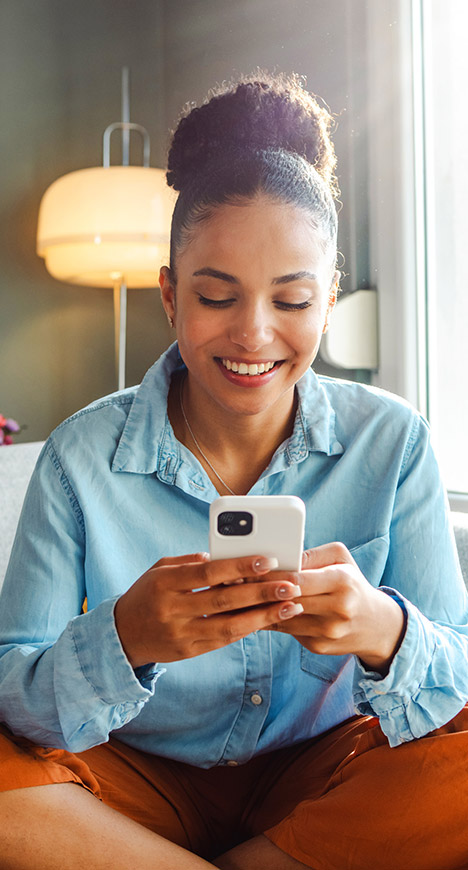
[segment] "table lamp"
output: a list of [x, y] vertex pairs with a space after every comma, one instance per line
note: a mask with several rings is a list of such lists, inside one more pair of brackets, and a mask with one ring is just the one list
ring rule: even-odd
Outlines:
[[[46, 268], [53, 277], [63, 282], [88, 286], [114, 288], [115, 357], [117, 388], [124, 389], [125, 382], [127, 288], [157, 287], [159, 268], [168, 258], [171, 217], [176, 195], [167, 187], [164, 170], [149, 167], [150, 144], [148, 132], [142, 126], [129, 122], [128, 68], [122, 72], [122, 121], [108, 125], [103, 136], [103, 166], [74, 171], [56, 180], [46, 191], [41, 202], [38, 221], [37, 252], [45, 261]], [[129, 137], [132, 130], [143, 136], [143, 166], [129, 166]], [[122, 132], [122, 165], [110, 165], [110, 141], [112, 133], [119, 128]]]

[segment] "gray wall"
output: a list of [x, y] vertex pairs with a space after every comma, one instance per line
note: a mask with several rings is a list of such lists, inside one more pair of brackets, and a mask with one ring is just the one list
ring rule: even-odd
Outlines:
[[[35, 253], [36, 222], [41, 196], [54, 179], [70, 171], [100, 164], [103, 128], [120, 117], [120, 72], [123, 65], [131, 67], [131, 119], [147, 126], [152, 140], [152, 166], [164, 166], [168, 133], [185, 101], [201, 99], [214, 82], [260, 66], [306, 74], [310, 89], [323, 97], [339, 117], [336, 135], [342, 200], [340, 246], [345, 258], [343, 286], [364, 286], [367, 280], [366, 3], [362, 0], [99, 0], [2, 0], [0, 7], [0, 144], [2, 157], [0, 173], [0, 412], [29, 426], [18, 440], [43, 439], [59, 421], [91, 400], [114, 389], [112, 292], [66, 285], [52, 279]], [[136, 383], [170, 339], [156, 290], [129, 290], [127, 384]]]
[[343, 288], [365, 286], [368, 280], [367, 219], [367, 25], [365, 0], [211, 0], [167, 0], [164, 13], [165, 101], [167, 127], [173, 126], [183, 102], [202, 99], [212, 85], [236, 73], [249, 72], [258, 66], [271, 70], [293, 71], [306, 76], [309, 89], [324, 99], [336, 116], [337, 126], [334, 138], [338, 156], [338, 169], [343, 205], [340, 215], [340, 247], [345, 257]]

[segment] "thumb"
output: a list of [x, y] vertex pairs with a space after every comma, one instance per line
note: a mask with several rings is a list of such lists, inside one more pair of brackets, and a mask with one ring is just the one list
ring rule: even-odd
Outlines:
[[333, 542], [304, 551], [302, 558], [302, 570], [317, 569], [326, 567], [337, 564], [356, 564], [354, 559], [346, 546], [340, 542]]

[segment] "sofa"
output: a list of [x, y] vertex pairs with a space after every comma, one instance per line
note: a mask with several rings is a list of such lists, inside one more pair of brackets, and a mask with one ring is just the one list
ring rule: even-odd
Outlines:
[[[0, 589], [3, 581], [18, 520], [28, 483], [38, 456], [44, 442], [32, 442], [24, 444], [12, 445], [0, 449]], [[468, 513], [452, 512], [452, 518], [459, 555], [465, 582], [468, 588]]]

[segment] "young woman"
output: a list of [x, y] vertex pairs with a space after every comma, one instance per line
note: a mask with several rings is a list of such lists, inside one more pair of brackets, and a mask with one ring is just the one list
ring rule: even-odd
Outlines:
[[[292, 76], [233, 84], [182, 119], [170, 147], [168, 181], [180, 192], [173, 219], [170, 267], [161, 270], [162, 301], [178, 340], [149, 371], [140, 386], [97, 401], [57, 428], [44, 447], [29, 490], [2, 595], [0, 679], [0, 860], [2, 868], [221, 868], [425, 870], [468, 866], [467, 601], [448, 522], [445, 499], [424, 420], [403, 401], [373, 388], [316, 376], [311, 368], [338, 294], [333, 158], [328, 115]], [[306, 548], [300, 573], [279, 572], [265, 555], [211, 562], [206, 555], [209, 505], [220, 494], [297, 494], [307, 503]]]

